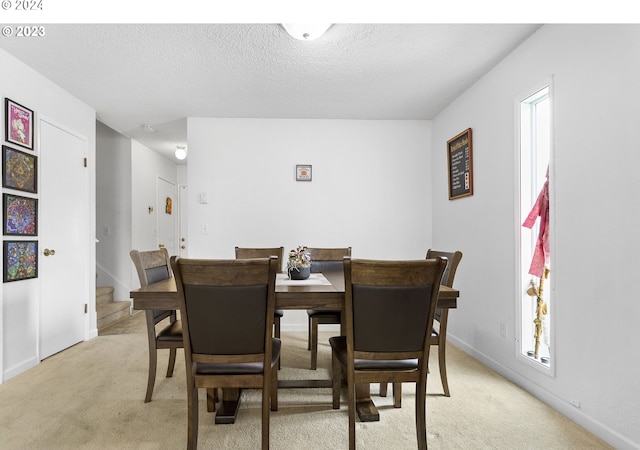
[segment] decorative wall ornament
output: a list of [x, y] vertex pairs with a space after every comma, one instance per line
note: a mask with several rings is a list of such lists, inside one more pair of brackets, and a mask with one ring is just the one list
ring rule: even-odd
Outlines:
[[468, 129], [459, 134], [447, 142], [448, 179], [449, 181], [449, 200], [473, 195], [473, 175], [472, 152], [472, 131], [470, 127]]
[[38, 199], [25, 197], [5, 193], [3, 196], [3, 235], [10, 235], [37, 236], [37, 215]]
[[10, 282], [33, 278], [37, 278], [38, 274], [38, 241], [4, 241], [4, 259], [3, 282]]
[[311, 181], [312, 179], [312, 166], [310, 165], [296, 165], [296, 180], [299, 181]]
[[34, 112], [30, 109], [15, 102], [9, 98], [5, 98], [5, 141], [33, 150], [34, 146], [33, 140], [34, 134]]
[[33, 193], [37, 193], [37, 157], [12, 148], [7, 146], [2, 146], [2, 178], [2, 187]]

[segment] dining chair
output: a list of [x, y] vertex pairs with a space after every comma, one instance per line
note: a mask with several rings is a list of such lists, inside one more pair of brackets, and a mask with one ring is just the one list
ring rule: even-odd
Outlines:
[[[351, 246], [344, 248], [307, 248], [311, 258], [311, 272], [314, 273], [330, 271], [336, 271], [343, 272], [343, 258], [346, 256], [351, 256]], [[318, 331], [318, 325], [323, 324], [341, 324], [341, 315], [339, 310], [327, 310], [311, 309], [307, 310], [308, 318], [308, 350], [311, 350], [311, 370], [317, 370]]]
[[[450, 393], [447, 376], [446, 367], [446, 337], [449, 309], [447, 308], [437, 308], [435, 315], [435, 324], [439, 326], [433, 329], [430, 340], [430, 345], [438, 347], [439, 371], [445, 397], [450, 397]], [[454, 280], [457, 269], [463, 255], [461, 251], [448, 252], [429, 249], [426, 255], [427, 259], [442, 257], [447, 260], [447, 265], [442, 277], [441, 284], [448, 287], [453, 287]], [[394, 389], [395, 407], [401, 407], [401, 385], [395, 385]], [[386, 396], [387, 383], [380, 384], [380, 396]]]
[[415, 383], [416, 427], [418, 449], [426, 449], [426, 386], [431, 335], [441, 279], [447, 263], [443, 258], [408, 261], [365, 260], [344, 258], [345, 289], [345, 336], [332, 337], [329, 342], [332, 348], [332, 392], [334, 409], [339, 409], [343, 369], [346, 375], [350, 450], [355, 450], [355, 428], [356, 384], [383, 383]]
[[[176, 350], [183, 347], [182, 323], [175, 310], [145, 310], [149, 353], [149, 359], [148, 378], [145, 402], [151, 402], [156, 377], [157, 359], [157, 351], [161, 349], [169, 349], [169, 358], [166, 377], [172, 377], [175, 364]], [[149, 284], [173, 277], [168, 251], [164, 248], [158, 250], [146, 251], [130, 250], [130, 256], [136, 269], [141, 287], [145, 287]], [[168, 318], [168, 324], [156, 333], [156, 325]]]
[[270, 410], [276, 411], [278, 407], [277, 388], [277, 362], [280, 356], [281, 340], [272, 336], [275, 301], [275, 280], [279, 265], [276, 257], [253, 259], [214, 260], [170, 258], [175, 275], [180, 312], [183, 323], [188, 405], [188, 428], [187, 449], [197, 449], [198, 429], [198, 389], [262, 388], [262, 449], [268, 449]]
[[[235, 246], [235, 255], [236, 259], [261, 258], [269, 257], [275, 255], [278, 259], [278, 273], [283, 273], [284, 247], [266, 248], [242, 248]], [[284, 314], [283, 310], [276, 309], [274, 312], [274, 337], [279, 338], [281, 337], [281, 320]], [[281, 365], [280, 361], [278, 363], [278, 369]]]

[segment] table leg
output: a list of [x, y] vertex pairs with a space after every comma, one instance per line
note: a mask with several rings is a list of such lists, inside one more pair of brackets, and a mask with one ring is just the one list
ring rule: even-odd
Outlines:
[[378, 411], [370, 396], [370, 383], [360, 383], [356, 385], [356, 411], [361, 422], [371, 422], [380, 420]]
[[240, 405], [240, 399], [241, 389], [235, 388], [224, 388], [223, 391], [221, 405], [215, 417], [215, 424], [234, 424]]

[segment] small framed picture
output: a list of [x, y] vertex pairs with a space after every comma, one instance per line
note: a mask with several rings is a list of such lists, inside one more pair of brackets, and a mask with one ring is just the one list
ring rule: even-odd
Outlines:
[[296, 180], [299, 181], [311, 181], [312, 179], [312, 166], [310, 165], [296, 165]]
[[7, 146], [2, 146], [2, 187], [33, 193], [37, 193], [37, 157], [12, 148]]
[[4, 241], [4, 259], [3, 282], [10, 282], [33, 278], [37, 278], [38, 274], [38, 241]]
[[33, 141], [34, 135], [34, 112], [30, 109], [15, 102], [9, 98], [5, 98], [5, 140], [10, 143], [24, 147], [33, 151], [34, 147]]
[[472, 129], [468, 128], [447, 142], [448, 177], [449, 185], [449, 200], [473, 195], [473, 175], [472, 152]]
[[37, 236], [37, 213], [38, 199], [25, 197], [12, 194], [5, 193], [3, 196], [3, 235]]

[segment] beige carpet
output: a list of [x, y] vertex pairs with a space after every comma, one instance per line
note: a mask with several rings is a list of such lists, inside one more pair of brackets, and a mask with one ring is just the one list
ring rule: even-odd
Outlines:
[[[138, 314], [98, 337], [53, 356], [31, 370], [0, 385], [0, 449], [185, 449], [187, 424], [184, 355], [179, 353], [173, 378], [164, 378], [168, 351], [161, 351], [153, 402], [143, 403], [147, 372], [147, 346], [142, 313]], [[428, 444], [432, 449], [601, 449], [611, 447], [449, 344], [448, 363], [451, 398], [443, 397], [437, 370], [437, 353], [432, 354], [433, 373], [428, 382], [427, 416]], [[331, 389], [281, 389], [279, 393], [279, 411], [271, 413], [271, 449], [347, 449], [347, 412], [344, 400], [340, 410], [331, 409]], [[405, 384], [402, 409], [392, 408], [392, 397], [373, 397], [382, 414], [380, 422], [356, 423], [357, 447], [363, 449], [416, 449], [413, 388]], [[232, 425], [213, 425], [213, 414], [207, 413], [202, 392], [200, 406], [199, 447], [215, 449], [252, 449], [260, 447], [260, 391], [245, 389], [237, 422]], [[283, 338], [283, 366], [279, 378], [329, 377], [330, 351], [327, 342], [328, 334], [322, 333], [317, 372], [308, 370], [310, 356], [306, 348], [306, 333], [284, 333]]]

